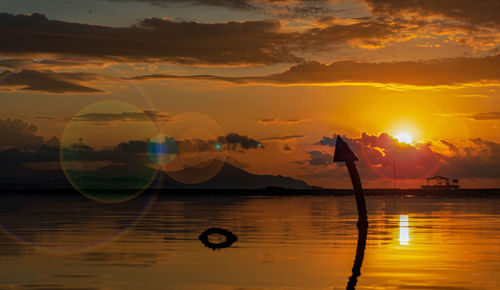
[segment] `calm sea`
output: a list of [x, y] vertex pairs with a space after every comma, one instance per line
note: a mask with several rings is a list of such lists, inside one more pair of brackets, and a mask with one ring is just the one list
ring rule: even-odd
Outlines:
[[[0, 236], [0, 289], [272, 289], [345, 289], [353, 268], [358, 240], [354, 197], [254, 197], [205, 195], [152, 198], [145, 196], [121, 204], [105, 204], [81, 198], [44, 195], [0, 196], [0, 221], [2, 225]], [[500, 198], [412, 198], [368, 197], [369, 228], [361, 271], [356, 289], [500, 289]], [[213, 250], [204, 246], [197, 237], [210, 227], [224, 228], [235, 234], [239, 239], [228, 248]], [[224, 241], [224, 237], [212, 235], [208, 241], [215, 243]]]

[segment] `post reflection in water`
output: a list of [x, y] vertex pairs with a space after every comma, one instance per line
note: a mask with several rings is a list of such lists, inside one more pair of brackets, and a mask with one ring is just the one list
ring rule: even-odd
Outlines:
[[349, 290], [354, 290], [356, 285], [358, 281], [358, 278], [361, 274], [361, 269], [364, 257], [367, 235], [368, 227], [358, 227], [358, 238], [355, 258], [354, 263], [352, 270], [352, 276], [350, 276], [346, 289]]
[[399, 218], [400, 221], [399, 226], [399, 241], [400, 245], [409, 245], [410, 238], [409, 233], [409, 216], [407, 215], [400, 215]]

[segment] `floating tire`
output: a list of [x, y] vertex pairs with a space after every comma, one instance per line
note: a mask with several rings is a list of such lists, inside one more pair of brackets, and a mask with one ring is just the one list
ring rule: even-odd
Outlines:
[[[206, 247], [211, 249], [213, 250], [227, 248], [231, 246], [232, 244], [238, 240], [237, 236], [235, 235], [231, 232], [225, 229], [213, 227], [206, 230], [201, 234], [200, 233], [199, 239]], [[215, 234], [225, 236], [226, 240], [220, 243], [213, 243], [208, 240], [209, 236]]]

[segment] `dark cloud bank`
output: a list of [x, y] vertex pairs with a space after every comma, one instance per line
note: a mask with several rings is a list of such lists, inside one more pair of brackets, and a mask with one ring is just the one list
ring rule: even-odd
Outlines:
[[154, 18], [143, 19], [135, 27], [117, 28], [52, 20], [41, 14], [23, 15], [15, 15], [0, 13], [0, 43], [0, 53], [7, 55], [18, 55], [42, 53], [61, 55], [81, 56], [116, 61], [148, 62], [157, 61], [193, 64], [201, 63], [210, 64], [270, 64], [284, 62], [296, 62], [300, 60], [286, 48], [293, 35], [279, 32], [280, 23], [274, 20], [235, 22], [208, 24], [193, 22], [176, 22]]
[[323, 50], [331, 45], [353, 41], [366, 42], [372, 45], [393, 38], [401, 37], [409, 27], [379, 18], [361, 20], [351, 24], [330, 24], [322, 28], [314, 28], [299, 32], [288, 32], [283, 30], [279, 20], [266, 20], [222, 23], [176, 22], [168, 19], [150, 18], [141, 20], [137, 25], [119, 28], [50, 20], [43, 14], [15, 15], [0, 13], [0, 53], [7, 55], [27, 55], [46, 54], [72, 56], [81, 56], [114, 61], [147, 62], [170, 62], [184, 64], [203, 64], [222, 65], [296, 63], [302, 61], [302, 52]]
[[[19, 119], [8, 119], [4, 120], [0, 119], [0, 149], [2, 160], [9, 163], [15, 163], [45, 161], [59, 161], [59, 149], [60, 143], [56, 136], [46, 140], [38, 134], [38, 127], [34, 125], [26, 123]], [[149, 140], [132, 140], [118, 144], [112, 149], [96, 150], [82, 142], [65, 146], [63, 150], [74, 151], [79, 151], [83, 154], [73, 154], [85, 160], [114, 160], [118, 157], [120, 162], [137, 162], [150, 163], [144, 153], [149, 152], [151, 145]], [[176, 147], [182, 146], [182, 143], [196, 144], [196, 150], [203, 151], [216, 150], [216, 143], [226, 147], [230, 150], [247, 150], [263, 148], [262, 144], [256, 139], [236, 133], [229, 133], [225, 136], [220, 136], [212, 140], [201, 140], [197, 139], [175, 140], [170, 137], [166, 137], [165, 142], [167, 144], [177, 143]], [[135, 115], [127, 113], [124, 117], [122, 114], [111, 114], [111, 116], [96, 116], [100, 119], [90, 115], [91, 119], [81, 120], [82, 121], [94, 121], [98, 120], [105, 121], [142, 121], [142, 119], [134, 119]], [[121, 153], [128, 153], [125, 159]], [[195, 148], [191, 146], [184, 146], [184, 148]], [[177, 152], [164, 152], [171, 154]], [[51, 154], [44, 154], [51, 151]], [[40, 158], [41, 154], [45, 157]]]

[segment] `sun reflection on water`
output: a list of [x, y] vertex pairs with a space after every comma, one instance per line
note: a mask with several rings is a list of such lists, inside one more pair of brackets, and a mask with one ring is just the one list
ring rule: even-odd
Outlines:
[[410, 238], [409, 231], [409, 216], [407, 215], [400, 215], [399, 218], [400, 222], [399, 227], [399, 241], [400, 245], [409, 245]]

